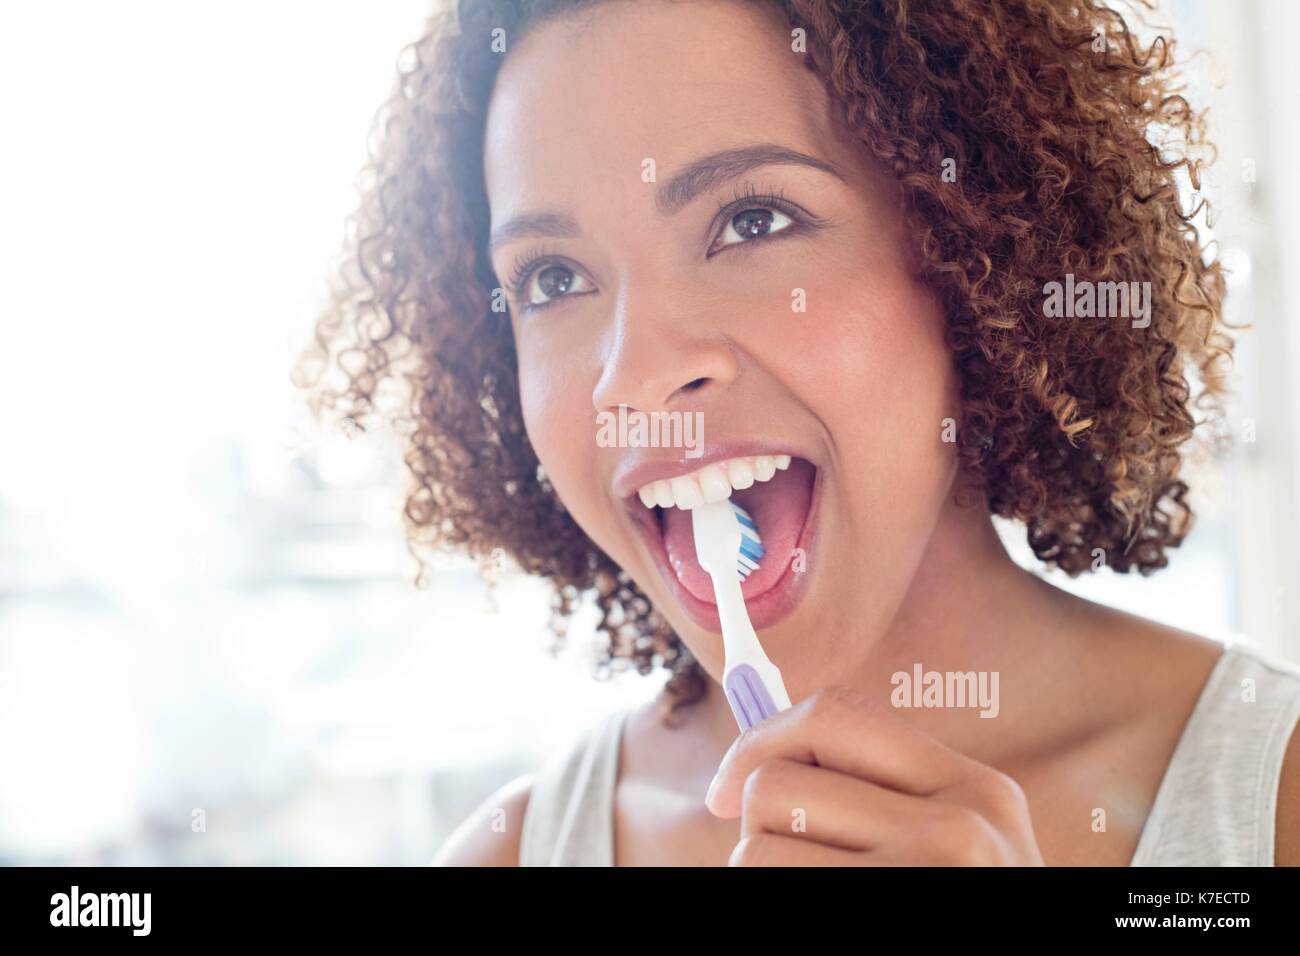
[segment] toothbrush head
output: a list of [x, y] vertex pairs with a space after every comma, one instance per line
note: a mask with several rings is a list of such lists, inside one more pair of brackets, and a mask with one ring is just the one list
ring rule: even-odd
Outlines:
[[741, 532], [740, 542], [737, 560], [737, 569], [740, 581], [744, 580], [757, 569], [765, 551], [757, 527], [749, 513], [737, 503], [728, 501], [733, 510]]
[[692, 509], [693, 533], [697, 557], [702, 567], [711, 575], [718, 575], [733, 567], [741, 582], [757, 569], [765, 551], [755, 523], [750, 515], [743, 507], [728, 499], [721, 501], [703, 504]]

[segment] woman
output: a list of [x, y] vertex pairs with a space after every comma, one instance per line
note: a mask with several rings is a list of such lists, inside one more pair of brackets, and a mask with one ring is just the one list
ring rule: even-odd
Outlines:
[[[1203, 119], [1178, 95], [1168, 42], [1140, 45], [1117, 13], [1090, 3], [997, 2], [550, 2], [464, 3], [436, 14], [385, 110], [354, 251], [307, 364], [321, 401], [361, 421], [391, 392], [415, 482], [405, 510], [413, 543], [459, 548], [486, 561], [502, 553], [556, 584], [561, 619], [594, 588], [612, 658], [673, 672], [658, 702], [602, 721], [576, 747], [490, 797], [440, 850], [441, 864], [758, 865], [1296, 863], [1300, 854], [1300, 742], [1290, 742], [1300, 706], [1300, 672], [1245, 647], [1230, 647], [1076, 598], [1015, 565], [994, 530], [992, 514], [1023, 521], [1036, 557], [1069, 573], [1160, 570], [1192, 525], [1179, 465], [1199, 406], [1218, 416], [1232, 343], [1221, 330], [1222, 270], [1203, 258], [1176, 177], [1196, 174]], [[769, 552], [744, 589], [750, 617], [794, 704], [741, 736], [718, 682], [724, 665], [717, 611], [690, 544], [691, 483], [709, 465], [756, 519]], [[703, 441], [686, 449], [597, 440], [597, 423], [614, 412], [700, 421]], [[995, 695], [978, 709], [950, 698], [954, 674]], [[1156, 130], [1174, 133], [1175, 147], [1151, 146]]]

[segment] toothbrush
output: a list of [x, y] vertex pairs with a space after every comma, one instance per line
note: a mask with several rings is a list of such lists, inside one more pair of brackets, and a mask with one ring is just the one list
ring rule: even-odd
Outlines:
[[791, 706], [779, 669], [769, 660], [757, 638], [746, 609], [740, 583], [756, 569], [765, 552], [755, 524], [746, 510], [729, 499], [695, 506], [692, 510], [694, 542], [698, 561], [712, 579], [723, 635], [725, 659], [723, 686], [732, 710], [742, 733], [768, 716]]

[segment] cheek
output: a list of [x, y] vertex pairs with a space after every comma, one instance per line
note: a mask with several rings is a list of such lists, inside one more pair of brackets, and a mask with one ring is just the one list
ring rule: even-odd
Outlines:
[[881, 502], [894, 502], [900, 522], [913, 526], [931, 519], [950, 485], [956, 464], [955, 445], [945, 441], [945, 418], [960, 423], [959, 383], [950, 350], [944, 340], [945, 320], [935, 297], [899, 269], [861, 281], [825, 281], [810, 291], [807, 312], [790, 314], [780, 329], [769, 330], [765, 350], [771, 356], [785, 356], [780, 365], [790, 377], [786, 384], [801, 396], [828, 431], [847, 486], [843, 492], [861, 508], [878, 512]]
[[529, 441], [562, 501], [584, 527], [583, 514], [594, 510], [587, 499], [593, 497], [589, 477], [595, 442], [595, 419], [591, 401], [592, 383], [586, 380], [587, 373], [578, 368], [578, 357], [572, 349], [553, 348], [538, 340], [530, 341], [526, 335], [516, 341], [521, 408]]

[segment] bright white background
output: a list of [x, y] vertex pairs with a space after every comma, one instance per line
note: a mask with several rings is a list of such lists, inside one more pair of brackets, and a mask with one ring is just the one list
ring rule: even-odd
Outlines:
[[[662, 678], [590, 679], [591, 628], [579, 629], [558, 661], [547, 654], [545, 588], [506, 579], [493, 606], [472, 570], [451, 562], [417, 592], [399, 521], [401, 479], [395, 450], [379, 439], [349, 439], [313, 426], [288, 382], [288, 369], [323, 299], [328, 266], [339, 247], [372, 112], [387, 93], [399, 47], [419, 34], [422, 1], [204, 5], [154, 2], [27, 4], [0, 14], [0, 94], [5, 148], [0, 155], [0, 262], [6, 290], [0, 350], [0, 863], [424, 863], [458, 819], [502, 781], [533, 766], [605, 709], [652, 695]], [[1206, 190], [1221, 207], [1213, 230], [1234, 268], [1231, 320], [1256, 324], [1239, 348], [1235, 432], [1253, 422], [1256, 439], [1195, 473], [1203, 522], [1168, 570], [1150, 579], [1110, 575], [1063, 584], [1089, 596], [1207, 634], [1239, 633], [1287, 657], [1300, 657], [1296, 502], [1300, 359], [1297, 246], [1282, 243], [1300, 206], [1294, 171], [1297, 9], [1289, 3], [1206, 3], [1171, 8], [1186, 49], [1205, 47], [1193, 92], [1211, 101], [1221, 160]], [[206, 832], [191, 831], [194, 809], [206, 812]]]

